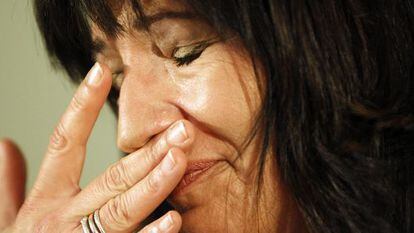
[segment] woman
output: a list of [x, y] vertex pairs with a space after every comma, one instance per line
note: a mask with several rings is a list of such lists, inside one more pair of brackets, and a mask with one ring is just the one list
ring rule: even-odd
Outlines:
[[[137, 229], [144, 232], [413, 232], [413, 137], [414, 5], [408, 1], [283, 1], [134, 1], [85, 0], [71, 1], [35, 0], [35, 7], [39, 26], [50, 54], [80, 87], [53, 134], [36, 183], [14, 218], [4, 232], [130, 232]], [[118, 114], [118, 145], [127, 155], [81, 191], [78, 186], [87, 140], [99, 111], [108, 95], [114, 112]], [[154, 216], [154, 222], [147, 217], [165, 200]], [[9, 142], [9, 154], [19, 154]]]

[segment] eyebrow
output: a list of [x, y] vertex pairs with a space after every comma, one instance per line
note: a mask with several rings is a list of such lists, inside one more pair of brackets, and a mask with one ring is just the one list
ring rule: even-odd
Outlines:
[[[159, 21], [167, 19], [191, 19], [200, 18], [195, 13], [187, 11], [162, 11], [153, 15], [145, 16], [142, 18], [137, 18], [134, 22], [134, 27], [138, 30], [146, 30], [153, 24]], [[99, 53], [103, 51], [106, 47], [108, 47], [104, 40], [100, 39], [95, 39], [92, 44], [92, 54], [95, 56]]]

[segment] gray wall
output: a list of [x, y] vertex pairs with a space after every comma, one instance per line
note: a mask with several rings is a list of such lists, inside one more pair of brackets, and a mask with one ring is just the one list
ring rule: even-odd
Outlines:
[[[50, 134], [70, 100], [75, 89], [63, 72], [54, 71], [49, 63], [33, 16], [31, 0], [0, 0], [0, 138], [8, 137], [16, 141], [24, 152], [28, 166], [28, 181], [27, 188], [31, 187], [38, 171], [40, 163], [47, 146]], [[109, 107], [105, 106], [97, 123], [88, 145], [88, 152], [81, 185], [82, 187], [99, 174], [110, 164], [116, 161], [119, 157], [119, 152], [116, 148], [116, 120], [110, 111]]]

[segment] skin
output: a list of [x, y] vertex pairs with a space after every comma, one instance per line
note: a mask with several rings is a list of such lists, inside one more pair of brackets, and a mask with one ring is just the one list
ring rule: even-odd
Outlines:
[[[302, 232], [301, 219], [294, 202], [278, 174], [276, 161], [269, 155], [265, 163], [263, 184], [260, 197], [256, 195], [257, 163], [260, 147], [258, 135], [242, 150], [245, 140], [251, 133], [251, 128], [261, 103], [260, 93], [256, 77], [248, 53], [237, 36], [231, 36], [224, 40], [220, 40], [214, 29], [200, 19], [169, 18], [154, 22], [147, 31], [131, 27], [131, 11], [128, 5], [114, 5], [114, 10], [120, 22], [127, 30], [120, 38], [108, 38], [93, 24], [93, 38], [104, 46], [96, 55], [97, 64], [86, 77], [100, 77], [97, 83], [91, 84], [86, 81], [82, 83], [52, 136], [37, 182], [20, 209], [21, 197], [16, 199], [14, 207], [0, 207], [0, 213], [8, 213], [7, 217], [0, 219], [0, 227], [7, 227], [5, 232], [81, 232], [79, 221], [82, 217], [100, 208], [100, 217], [106, 232], [132, 232], [165, 198], [177, 211], [170, 212], [141, 230], [141, 232], [148, 232], [155, 227], [161, 232]], [[78, 186], [85, 154], [85, 148], [90, 132], [109, 91], [111, 84], [120, 91], [119, 101], [118, 145], [121, 150], [130, 154], [111, 167], [81, 191]], [[185, 189], [173, 191], [183, 177], [187, 166], [197, 161], [218, 161], [202, 177]], [[191, 11], [190, 7], [178, 2], [159, 0], [155, 5], [153, 1], [143, 1], [145, 15], [154, 15], [161, 11]], [[174, 49], [181, 47], [175, 55], [187, 52], [182, 47], [198, 44], [206, 41], [211, 41], [199, 57], [187, 65], [178, 66], [174, 60]], [[177, 143], [167, 136], [173, 126], [181, 123], [185, 128], [186, 140]], [[22, 158], [17, 149], [8, 150], [4, 157], [11, 158]], [[166, 155], [170, 149], [175, 164], [173, 168], [163, 165], [171, 157]], [[166, 230], [161, 230], [169, 220], [172, 225]], [[17, 148], [10, 143], [4, 143], [2, 147]], [[9, 172], [1, 177], [13, 177], [17, 175]], [[15, 192], [9, 197], [17, 197], [19, 192]]]

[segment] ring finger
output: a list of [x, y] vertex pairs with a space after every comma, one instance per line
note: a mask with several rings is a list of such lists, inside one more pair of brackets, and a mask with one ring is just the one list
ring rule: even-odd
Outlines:
[[184, 152], [178, 148], [171, 148], [168, 152], [159, 165], [148, 175], [143, 179], [125, 192], [108, 201], [99, 211], [99, 217], [102, 225], [106, 232], [131, 232], [170, 194], [176, 186], [184, 174], [186, 166], [186, 158]]

